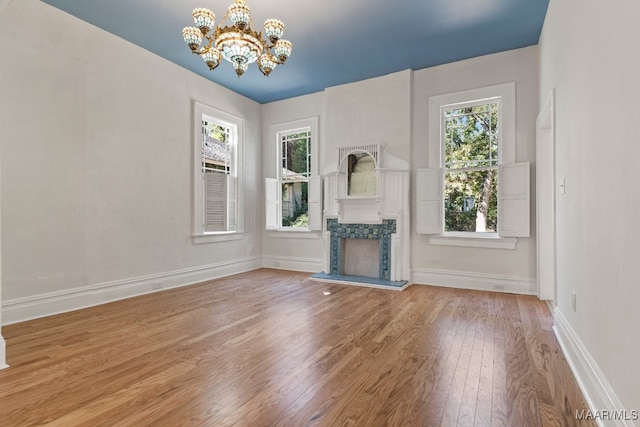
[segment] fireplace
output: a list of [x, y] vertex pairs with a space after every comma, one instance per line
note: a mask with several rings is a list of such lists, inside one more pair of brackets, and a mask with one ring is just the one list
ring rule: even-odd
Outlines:
[[378, 143], [358, 146], [338, 148], [337, 163], [328, 167], [323, 174], [324, 218], [325, 222], [324, 237], [324, 272], [312, 275], [315, 279], [399, 290], [408, 286], [410, 277], [409, 258], [409, 166], [407, 162], [394, 156]]
[[[361, 284], [367, 284], [379, 287], [387, 287], [397, 289], [403, 289], [407, 284], [407, 280], [395, 281], [391, 280], [392, 256], [392, 235], [396, 233], [396, 219], [384, 219], [381, 224], [371, 224], [339, 223], [337, 219], [331, 217], [327, 222], [327, 229], [330, 235], [330, 250], [329, 270], [328, 274], [321, 273], [311, 276], [315, 278], [332, 280], [340, 282], [355, 282]], [[351, 258], [343, 251], [350, 246], [344, 241], [353, 239], [362, 240], [375, 240], [378, 244], [377, 262], [378, 270], [376, 276], [364, 275], [353, 275], [347, 274], [354, 266], [346, 266], [345, 261]], [[353, 249], [358, 249], [356, 245]]]

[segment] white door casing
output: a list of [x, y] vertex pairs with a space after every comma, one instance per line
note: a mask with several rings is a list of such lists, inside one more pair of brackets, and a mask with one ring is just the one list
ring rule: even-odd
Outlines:
[[543, 300], [556, 301], [556, 214], [555, 201], [556, 197], [555, 184], [555, 158], [554, 105], [555, 93], [552, 89], [539, 114], [536, 124], [536, 161], [537, 167], [536, 180], [537, 256], [538, 297]]

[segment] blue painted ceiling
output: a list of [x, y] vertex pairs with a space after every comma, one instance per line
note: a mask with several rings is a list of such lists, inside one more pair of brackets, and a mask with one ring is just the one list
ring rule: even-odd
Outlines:
[[285, 25], [284, 38], [293, 42], [293, 53], [285, 65], [277, 67], [269, 77], [263, 77], [254, 62], [240, 79], [236, 76], [231, 64], [223, 60], [217, 69], [210, 71], [198, 56], [190, 53], [182, 38], [182, 27], [194, 25], [190, 14], [195, 7], [209, 7], [220, 20], [233, 0], [42, 0], [51, 5], [146, 49], [219, 84], [261, 103], [269, 102], [321, 91], [326, 88], [408, 69], [415, 70], [488, 54], [534, 45], [538, 42], [549, 0], [339, 0], [325, 0], [314, 2], [294, 0], [246, 0], [257, 30], [262, 32], [262, 22], [268, 18], [282, 19]]

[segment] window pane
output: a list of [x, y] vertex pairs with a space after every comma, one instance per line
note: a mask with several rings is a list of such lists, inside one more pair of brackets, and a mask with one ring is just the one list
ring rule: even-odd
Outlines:
[[308, 182], [289, 182], [282, 184], [282, 227], [299, 227], [306, 228], [309, 226], [308, 207]]
[[445, 168], [452, 169], [478, 167], [489, 167], [498, 165], [498, 102], [471, 107], [449, 109], [444, 112], [445, 140]]
[[218, 232], [235, 231], [238, 227], [237, 196], [237, 181], [234, 176], [236, 172], [233, 167], [234, 148], [237, 142], [237, 126], [203, 113], [201, 117], [201, 132], [202, 138], [200, 147], [201, 151], [201, 174], [203, 186], [202, 199], [202, 232]]
[[310, 175], [310, 131], [286, 135], [281, 137], [282, 155], [283, 180], [291, 180], [308, 178]]
[[203, 157], [203, 170], [221, 170], [229, 173], [231, 160], [231, 146], [230, 129], [220, 125], [216, 124], [212, 121], [203, 119], [202, 123], [203, 129], [202, 155]]
[[497, 168], [477, 171], [467, 172], [445, 172], [445, 231], [472, 232], [497, 232]]

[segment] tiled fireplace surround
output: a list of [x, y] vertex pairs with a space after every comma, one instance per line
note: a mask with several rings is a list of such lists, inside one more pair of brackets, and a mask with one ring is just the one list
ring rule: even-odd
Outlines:
[[344, 262], [342, 239], [352, 238], [361, 239], [374, 239], [379, 240], [379, 273], [378, 278], [381, 280], [390, 281], [391, 275], [391, 235], [396, 232], [396, 220], [383, 220], [381, 224], [340, 224], [337, 219], [327, 219], [327, 229], [330, 233], [330, 274], [337, 276], [342, 275], [344, 271], [343, 260]]
[[[353, 283], [368, 286], [399, 290], [404, 289], [408, 284], [407, 280], [391, 281], [392, 255], [392, 235], [396, 233], [396, 219], [384, 219], [381, 224], [356, 224], [340, 223], [334, 218], [328, 218], [327, 223], [327, 230], [330, 234], [330, 243], [329, 272], [315, 274], [311, 277], [318, 279], [332, 281]], [[379, 255], [379, 266], [378, 277], [348, 276], [344, 274], [344, 267], [343, 239], [373, 239], [378, 240]]]

